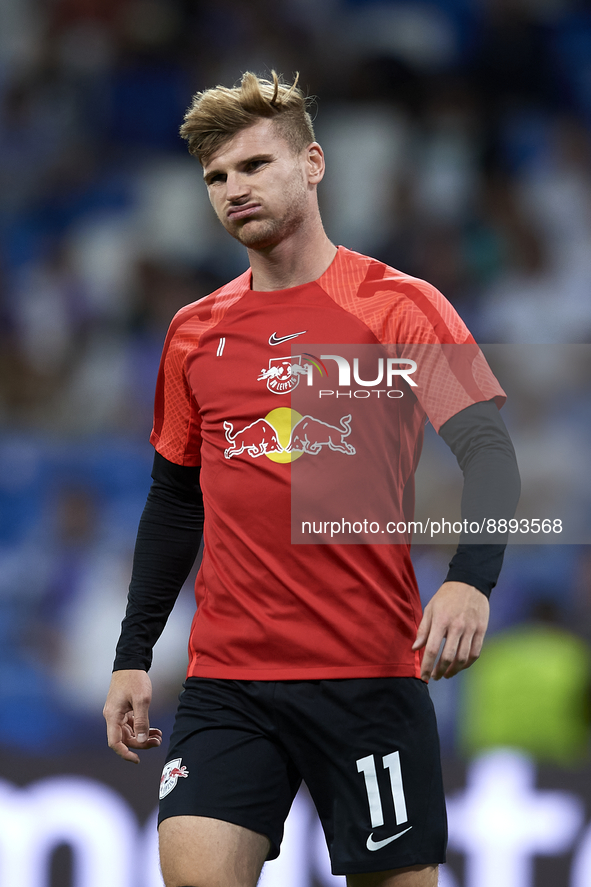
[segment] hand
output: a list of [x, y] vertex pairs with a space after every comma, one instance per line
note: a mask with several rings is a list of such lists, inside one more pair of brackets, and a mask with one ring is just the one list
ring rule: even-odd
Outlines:
[[[421, 671], [421, 679], [427, 683], [431, 677], [438, 681], [441, 677], [449, 678], [471, 665], [480, 655], [489, 617], [489, 603], [487, 597], [473, 586], [460, 582], [444, 582], [425, 608], [412, 649], [417, 650], [425, 648]], [[445, 637], [445, 643], [438, 662], [434, 669], [435, 663], [442, 642]]]
[[103, 712], [107, 725], [108, 745], [120, 756], [129, 762], [139, 763], [139, 756], [130, 749], [147, 749], [161, 746], [162, 734], [159, 729], [149, 727], [148, 711], [152, 695], [152, 684], [146, 671], [131, 669], [118, 671], [113, 673], [107, 698]]

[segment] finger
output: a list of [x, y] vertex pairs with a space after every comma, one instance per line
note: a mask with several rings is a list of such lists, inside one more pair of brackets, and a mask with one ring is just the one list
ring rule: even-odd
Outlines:
[[141, 741], [136, 736], [133, 727], [133, 719], [132, 722], [128, 723], [123, 726], [123, 740], [128, 748], [144, 749], [151, 748], [160, 746], [162, 739], [162, 731], [157, 728], [150, 728], [147, 739]]
[[141, 762], [139, 756], [121, 741], [110, 746], [115, 753], [122, 758], [127, 761], [138, 764]]
[[444, 636], [443, 629], [433, 624], [425, 645], [425, 651], [421, 667], [421, 679], [427, 682], [434, 674], [434, 668], [441, 646]]
[[162, 741], [162, 735], [161, 731], [150, 728], [149, 734], [147, 739], [141, 741], [137, 738], [132, 736], [128, 742], [129, 747], [140, 749], [144, 748], [146, 749], [160, 746]]
[[486, 631], [486, 625], [483, 626], [485, 627], [479, 626], [474, 633], [471, 648], [471, 664], [479, 658], [482, 652]]
[[476, 631], [472, 637], [462, 638], [462, 642], [455, 659], [451, 666], [445, 674], [444, 678], [451, 678], [460, 671], [469, 667], [478, 659], [481, 653], [484, 639], [485, 631]]
[[471, 657], [471, 637], [462, 635], [459, 639], [454, 655], [449, 657], [450, 662], [445, 658], [440, 664], [437, 679], [444, 677], [447, 679], [452, 677], [465, 668], [474, 661]]
[[422, 648], [425, 644], [429, 635], [432, 621], [431, 608], [427, 607], [424, 612], [423, 616], [418, 628], [415, 640], [412, 646], [412, 650], [415, 651]]
[[456, 631], [449, 629], [436, 666], [433, 671], [432, 676], [434, 680], [439, 680], [453, 667], [456, 660], [461, 639], [461, 635]]
[[108, 723], [107, 729], [108, 743], [109, 747], [119, 756], [128, 761], [135, 763], [139, 763], [139, 757], [135, 752], [131, 751], [126, 743], [128, 740], [127, 735], [129, 731], [125, 729], [125, 725], [120, 725], [112, 723]]
[[118, 755], [127, 761], [135, 763], [140, 763], [140, 758], [133, 749], [143, 749], [156, 748], [161, 745], [162, 737], [162, 732], [156, 728], [151, 728], [149, 738], [145, 741], [140, 743], [131, 731], [129, 725], [125, 723], [121, 730], [121, 739], [113, 741], [109, 740], [109, 746]]
[[122, 742], [124, 733], [124, 725], [115, 717], [105, 715], [107, 730], [107, 738], [109, 747], [114, 749], [118, 743]]

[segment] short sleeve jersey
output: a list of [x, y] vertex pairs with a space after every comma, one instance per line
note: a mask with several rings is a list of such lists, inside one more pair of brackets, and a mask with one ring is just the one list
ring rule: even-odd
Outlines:
[[[291, 544], [291, 479], [294, 456], [313, 461], [318, 471], [353, 458], [350, 417], [343, 417], [342, 401], [329, 408], [327, 396], [318, 400], [314, 415], [288, 420], [297, 388], [328, 364], [310, 352], [311, 343], [332, 343], [336, 346], [397, 344], [446, 345], [475, 343], [467, 328], [448, 301], [427, 282], [412, 278], [375, 260], [340, 247], [333, 262], [317, 281], [273, 293], [252, 291], [250, 271], [176, 314], [164, 346], [157, 386], [152, 444], [163, 457], [179, 465], [200, 466], [205, 512], [203, 560], [196, 581], [196, 612], [190, 634], [188, 676], [235, 679], [290, 680], [387, 676], [420, 676], [420, 654], [411, 649], [421, 617], [420, 598], [407, 544]], [[386, 485], [390, 474], [414, 473], [427, 417], [437, 429], [451, 416], [474, 403], [495, 398], [500, 406], [505, 395], [484, 361], [475, 360], [468, 383], [457, 381], [451, 369], [443, 402], [410, 394], [401, 451], [382, 467]]]

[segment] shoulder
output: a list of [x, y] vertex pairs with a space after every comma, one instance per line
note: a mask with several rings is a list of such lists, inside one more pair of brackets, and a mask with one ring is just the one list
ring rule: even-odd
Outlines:
[[443, 295], [431, 284], [426, 280], [414, 277], [375, 258], [358, 253], [339, 246], [339, 257], [343, 266], [348, 272], [348, 276], [356, 297], [360, 299], [367, 299], [382, 293], [389, 293], [393, 296], [401, 296], [409, 300], [418, 301], [424, 298], [435, 304], [442, 302], [449, 304]]
[[228, 309], [246, 293], [250, 286], [250, 269], [241, 275], [207, 296], [185, 306], [178, 311], [171, 322], [165, 342], [164, 350], [176, 349], [187, 350], [197, 346], [202, 335], [221, 321]]
[[390, 341], [440, 342], [453, 343], [473, 341], [468, 329], [451, 304], [436, 287], [425, 280], [414, 277], [375, 258], [339, 247], [337, 259], [319, 281], [335, 301], [367, 322], [371, 318], [371, 325], [378, 325], [381, 330], [380, 341], [386, 334]]

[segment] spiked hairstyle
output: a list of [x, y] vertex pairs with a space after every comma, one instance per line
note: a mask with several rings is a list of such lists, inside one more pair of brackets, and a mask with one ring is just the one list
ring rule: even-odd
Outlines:
[[315, 140], [311, 117], [307, 109], [307, 99], [297, 85], [299, 74], [291, 85], [282, 82], [276, 71], [271, 71], [271, 81], [260, 77], [251, 72], [244, 73], [240, 85], [232, 88], [218, 86], [196, 94], [180, 128], [180, 134], [188, 143], [188, 149], [203, 165], [221, 146], [238, 132], [257, 123], [262, 119], [271, 119], [280, 135], [287, 141], [294, 153], [298, 153]]

